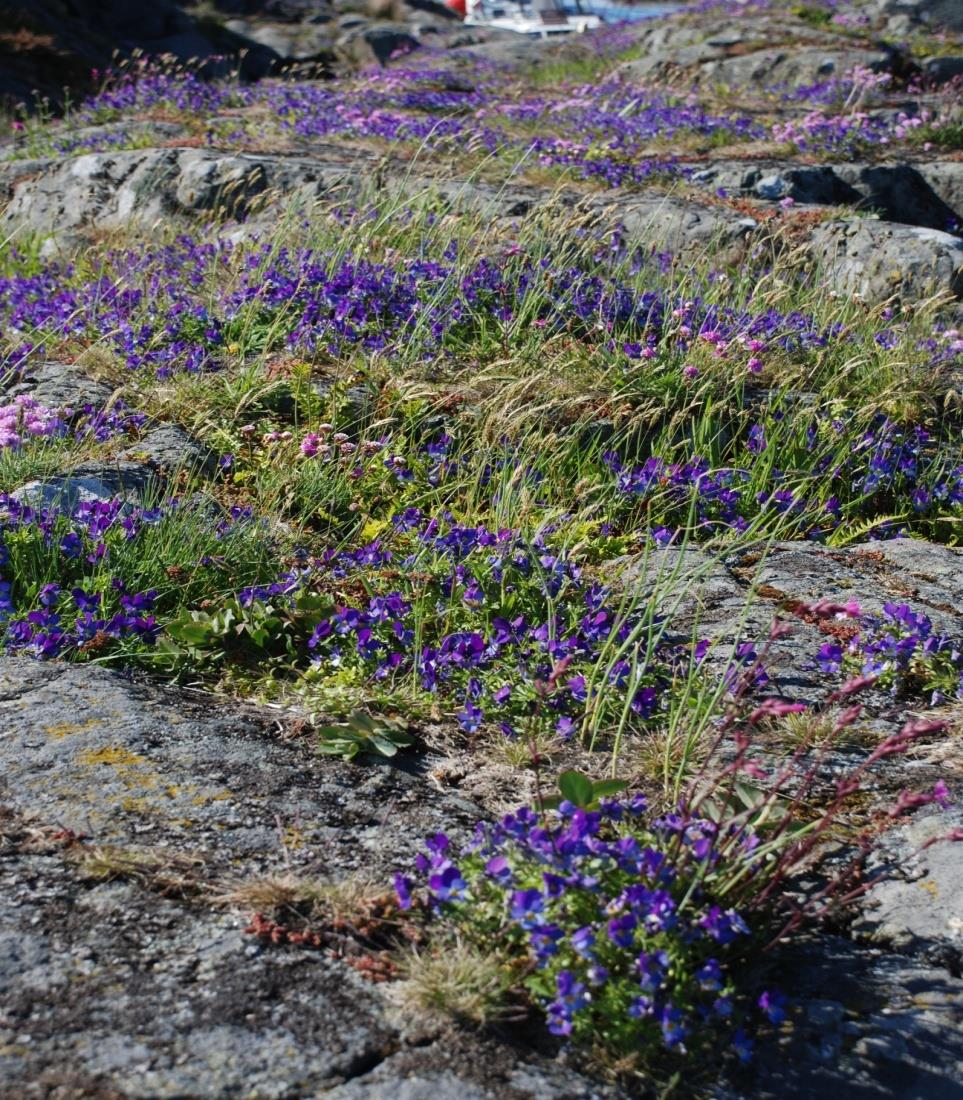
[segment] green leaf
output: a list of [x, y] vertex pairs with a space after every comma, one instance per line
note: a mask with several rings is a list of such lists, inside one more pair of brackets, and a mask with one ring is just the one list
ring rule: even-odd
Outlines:
[[167, 633], [176, 640], [191, 646], [202, 646], [211, 642], [213, 634], [213, 624], [209, 621], [199, 621], [191, 619], [182, 619], [171, 622], [167, 627]]
[[563, 798], [582, 808], [586, 807], [593, 801], [594, 785], [590, 779], [578, 771], [571, 770], [563, 773], [559, 776], [557, 784]]
[[742, 780], [737, 780], [734, 785], [735, 793], [746, 808], [753, 809], [759, 808], [768, 798], [768, 794], [764, 789], [760, 787]]
[[593, 783], [593, 791], [594, 801], [604, 797], [608, 797], [617, 794], [626, 789], [629, 785], [627, 781], [611, 779], [609, 780], [603, 780]]
[[379, 715], [372, 715], [362, 710], [355, 710], [345, 722], [318, 727], [317, 731], [321, 739], [317, 751], [329, 755], [340, 755], [350, 759], [362, 752], [376, 753], [388, 757], [395, 756], [399, 749], [412, 745], [412, 738], [406, 731], [406, 724], [402, 719]]
[[[319, 754], [341, 756], [347, 759], [351, 759], [360, 751], [361, 743], [356, 739], [344, 736], [343, 730], [339, 730], [334, 727], [329, 727], [329, 731], [321, 730], [322, 737], [317, 747]], [[324, 735], [330, 731], [330, 736]]]
[[392, 757], [397, 753], [399, 746], [396, 742], [387, 737], [382, 736], [378, 734], [373, 734], [369, 740], [369, 746], [382, 755], [388, 757]]

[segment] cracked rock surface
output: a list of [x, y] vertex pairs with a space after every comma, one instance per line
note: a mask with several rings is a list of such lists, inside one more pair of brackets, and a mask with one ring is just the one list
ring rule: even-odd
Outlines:
[[0, 1095], [6, 1100], [37, 1097], [224, 1098], [283, 1100], [327, 1094], [340, 1097], [447, 1095], [585, 1100], [610, 1095], [605, 1088], [498, 1041], [411, 1033], [381, 991], [341, 961], [303, 946], [265, 947], [244, 931], [246, 919], [194, 897], [170, 898], [135, 881], [98, 881], [83, 877], [58, 848], [37, 848], [35, 831], [42, 826], [83, 834], [89, 843], [151, 852], [185, 863], [195, 877], [218, 881], [289, 868], [313, 868], [334, 879], [362, 869], [387, 879], [390, 866], [405, 862], [417, 841], [442, 827], [462, 834], [480, 812], [457, 796], [441, 794], [420, 777], [395, 767], [358, 767], [318, 758], [296, 743], [282, 741], [269, 712], [245, 712], [130, 682], [112, 671], [0, 658], [0, 836]]

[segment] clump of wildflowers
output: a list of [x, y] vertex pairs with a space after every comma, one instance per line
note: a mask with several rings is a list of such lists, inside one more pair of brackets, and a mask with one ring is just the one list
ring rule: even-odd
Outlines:
[[[257, 539], [245, 509], [218, 518], [200, 513], [174, 498], [154, 508], [135, 507], [121, 499], [82, 500], [69, 507], [39, 507], [0, 493], [0, 644], [8, 651], [25, 653], [43, 659], [66, 656], [90, 658], [123, 643], [136, 649], [153, 648], [161, 634], [161, 616], [182, 598], [191, 599], [210, 589], [235, 556], [245, 572], [251, 567], [244, 562], [248, 543]], [[182, 553], [191, 567], [181, 564]], [[193, 550], [201, 551], [193, 561]]]
[[[697, 453], [672, 461], [655, 454], [640, 465], [629, 465], [613, 450], [603, 456], [620, 498], [629, 504], [644, 503], [649, 519], [658, 519], [668, 532], [694, 524], [700, 536], [726, 530], [745, 531], [759, 515], [812, 539], [823, 540], [854, 521], [877, 518], [877, 523], [864, 523], [863, 536], [892, 536], [896, 515], [906, 526], [929, 531], [937, 524], [959, 514], [963, 506], [963, 470], [958, 449], [947, 449], [923, 427], [902, 425], [886, 417], [876, 417], [860, 431], [846, 417], [819, 416], [785, 425], [786, 414], [777, 408], [768, 423], [753, 422], [746, 431], [743, 454], [734, 453], [732, 465], [716, 466]], [[774, 452], [779, 451], [779, 465], [773, 465]]]
[[816, 661], [822, 671], [829, 673], [847, 672], [874, 680], [879, 687], [888, 689], [895, 695], [905, 696], [922, 692], [930, 694], [931, 706], [950, 698], [963, 698], [963, 650], [960, 642], [935, 631], [929, 616], [912, 610], [908, 605], [886, 602], [880, 615], [867, 614], [848, 632], [849, 636], [825, 643], [818, 651]]
[[[645, 1062], [724, 1041], [741, 1061], [751, 1058], [754, 1021], [778, 1025], [787, 1015], [782, 996], [754, 986], [749, 950], [772, 946], [805, 926], [845, 910], [888, 872], [863, 873], [879, 824], [855, 832], [848, 820], [852, 799], [863, 791], [872, 768], [945, 727], [940, 721], [910, 721], [842, 775], [830, 759], [834, 738], [856, 721], [862, 708], [850, 699], [876, 682], [872, 675], [851, 679], [829, 695], [826, 706], [848, 703], [835, 720], [832, 736], [818, 748], [805, 741], [785, 759], [773, 760], [758, 735], [772, 723], [809, 710], [803, 703], [751, 699], [752, 670], [766, 654], [765, 646], [735, 689], [734, 701], [715, 724], [715, 740], [677, 803], [650, 808], [643, 796], [604, 797], [625, 784], [598, 785], [573, 772], [559, 778], [562, 801], [538, 798], [538, 810], [526, 806], [494, 823], [478, 823], [473, 841], [457, 854], [447, 836], [437, 834], [415, 861], [416, 875], [397, 874], [394, 885], [403, 909], [423, 900], [436, 917], [515, 966], [519, 983], [542, 1008], [550, 1031], [618, 1059], [631, 1054]], [[942, 781], [929, 791], [903, 791], [880, 819], [894, 819], [921, 806], [949, 804], [949, 791]], [[858, 606], [825, 601], [797, 607], [797, 614], [816, 622], [859, 616]], [[840, 835], [849, 836], [849, 857], [824, 863], [828, 840], [837, 848]], [[808, 890], [801, 879], [822, 867], [819, 885]], [[770, 642], [788, 631], [778, 620], [770, 630]], [[906, 623], [906, 609], [893, 609], [891, 617]], [[831, 796], [816, 797], [828, 780]], [[944, 839], [963, 840], [963, 833], [951, 832]]]
[[[416, 862], [417, 880], [400, 874], [395, 881], [401, 906], [409, 908], [419, 888], [430, 905], [474, 939], [514, 956], [524, 986], [544, 1010], [550, 1032], [615, 1053], [677, 1051], [703, 1044], [708, 1034], [728, 1034], [748, 1053], [745, 1034], [736, 1030], [737, 1006], [730, 962], [751, 942], [745, 918], [708, 886], [707, 872], [718, 859], [718, 824], [678, 813], [653, 818], [642, 794], [618, 800], [601, 800], [593, 810], [565, 801], [544, 816], [524, 807], [493, 824], [480, 823], [468, 849], [457, 856], [445, 834], [434, 836]], [[741, 859], [750, 864], [756, 841], [751, 831], [743, 829], [735, 840]]]
[[103, 442], [121, 434], [134, 434], [142, 428], [147, 420], [146, 415], [129, 410], [125, 403], [118, 399], [110, 409], [100, 410], [89, 404], [79, 409], [47, 407], [30, 395], [19, 395], [8, 404], [0, 406], [0, 450], [6, 449], [17, 450], [30, 440], [58, 438], [69, 434], [77, 440], [91, 439], [97, 442]]
[[9, 448], [19, 448], [25, 439], [32, 438], [52, 437], [60, 433], [66, 427], [57, 410], [48, 408], [30, 396], [20, 395], [7, 404], [0, 406], [0, 449]]

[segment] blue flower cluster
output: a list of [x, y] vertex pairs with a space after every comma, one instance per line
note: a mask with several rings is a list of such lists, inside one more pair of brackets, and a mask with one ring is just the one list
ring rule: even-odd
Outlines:
[[[246, 520], [242, 510], [239, 520], [196, 515], [181, 501], [172, 499], [155, 508], [137, 507], [119, 497], [108, 500], [81, 500], [70, 506], [37, 507], [6, 494], [0, 494], [0, 630], [6, 650], [24, 652], [43, 659], [78, 653], [91, 653], [123, 638], [144, 646], [154, 646], [162, 629], [156, 614], [159, 594], [155, 588], [133, 589], [125, 576], [128, 557], [139, 570], [134, 546], [147, 532], [177, 518], [209, 527], [212, 542], [227, 546], [233, 532], [240, 534]], [[210, 568], [215, 574], [222, 565], [215, 557], [206, 556], [191, 565], [190, 582], [196, 585]]]
[[848, 640], [827, 642], [821, 646], [816, 656], [816, 664], [824, 673], [835, 674], [845, 669], [876, 680], [879, 686], [889, 688], [896, 694], [908, 694], [922, 690], [929, 694], [931, 706], [947, 700], [963, 698], [963, 642], [938, 633], [927, 615], [912, 610], [908, 605], [886, 602], [881, 615], [869, 614], [862, 616], [852, 630]]
[[[763, 424], [753, 423], [746, 434], [743, 466], [713, 467], [705, 457], [693, 456], [672, 463], [654, 455], [639, 466], [627, 466], [613, 450], [603, 456], [620, 495], [655, 505], [652, 510], [660, 519], [660, 526], [652, 532], [658, 542], [671, 542], [676, 528], [687, 526], [692, 518], [702, 533], [727, 529], [746, 531], [753, 516], [762, 511], [793, 520], [800, 533], [817, 540], [826, 537], [848, 520], [879, 515], [880, 523], [866, 534], [893, 535], [895, 521], [888, 517], [902, 511], [909, 523], [933, 522], [963, 509], [963, 465], [959, 461], [959, 449], [942, 445], [922, 426], [903, 426], [881, 416], [856, 435], [844, 418], [818, 417], [791, 432], [778, 443], [782, 461], [778, 467], [763, 459], [770, 446]], [[777, 412], [773, 419], [777, 428], [785, 415]]]
[[613, 644], [630, 641], [642, 612], [620, 614], [606, 587], [583, 580], [581, 568], [566, 551], [550, 546], [551, 527], [526, 536], [521, 531], [460, 524], [450, 515], [427, 516], [415, 507], [395, 515], [393, 540], [327, 554], [319, 565], [333, 578], [368, 575], [368, 590], [379, 590], [378, 572], [401, 570], [418, 579], [409, 592], [392, 590], [371, 596], [363, 605], [343, 605], [317, 625], [308, 643], [320, 671], [359, 661], [377, 681], [415, 674], [423, 691], [454, 697], [463, 706], [457, 717], [466, 732], [473, 732], [485, 721], [498, 723], [506, 735], [516, 736], [518, 722], [538, 710], [560, 736], [569, 737], [578, 727], [587, 708], [603, 688], [615, 688], [622, 708], [625, 691], [630, 693], [628, 710], [641, 722], [659, 711], [679, 663], [703, 659], [707, 648], [662, 644], [650, 662], [638, 662], [638, 644], [605, 669], [603, 680], [590, 689], [591, 670]]
[[543, 816], [526, 806], [494, 823], [478, 823], [473, 842], [457, 857], [447, 835], [435, 835], [415, 863], [416, 877], [398, 874], [394, 882], [401, 907], [410, 908], [421, 895], [442, 918], [470, 932], [475, 942], [528, 960], [526, 986], [543, 1007], [550, 1030], [557, 1035], [601, 1043], [624, 1053], [654, 1048], [682, 1051], [711, 1033], [726, 1032], [739, 1055], [748, 1058], [752, 1043], [736, 1022], [741, 1013], [728, 961], [750, 943], [750, 928], [741, 914], [712, 896], [712, 870], [722, 862], [751, 864], [758, 839], [742, 826], [733, 836], [711, 821], [678, 812], [653, 819], [642, 794], [618, 800], [602, 800], [597, 811], [562, 802], [558, 810]]
[[[152, 611], [157, 593], [153, 590], [131, 594], [126, 592], [122, 582], [115, 579], [113, 588], [121, 608], [109, 616], [103, 615], [101, 594], [77, 587], [65, 593], [56, 582], [43, 586], [39, 596], [41, 607], [22, 618], [6, 622], [6, 648], [12, 652], [24, 652], [41, 659], [58, 656], [69, 650], [105, 644], [108, 640], [130, 638], [151, 645], [155, 644], [160, 628]], [[0, 582], [0, 623], [13, 611], [9, 582]]]
[[[250, 346], [253, 333], [260, 333], [264, 349], [344, 354], [358, 348], [375, 351], [408, 349], [415, 331], [423, 355], [459, 348], [495, 326], [521, 339], [538, 330], [546, 337], [562, 333], [634, 358], [668, 354], [682, 356], [701, 347], [752, 374], [761, 370], [766, 351], [796, 352], [825, 347], [840, 333], [800, 313], [721, 307], [697, 297], [682, 300], [663, 291], [640, 290], [628, 280], [604, 278], [551, 256], [492, 255], [468, 262], [448, 250], [444, 259], [411, 258], [381, 262], [349, 253], [323, 254], [314, 250], [201, 243], [182, 236], [175, 244], [154, 250], [119, 251], [103, 257], [91, 278], [82, 279], [71, 269], [52, 262], [37, 273], [0, 278], [0, 321], [13, 333], [31, 333], [31, 343], [10, 351], [16, 363], [41, 351], [44, 339], [104, 339], [131, 369], [153, 369], [161, 378], [177, 371], [195, 372], [219, 368], [237, 336]], [[926, 352], [946, 357], [948, 345], [937, 340]]]

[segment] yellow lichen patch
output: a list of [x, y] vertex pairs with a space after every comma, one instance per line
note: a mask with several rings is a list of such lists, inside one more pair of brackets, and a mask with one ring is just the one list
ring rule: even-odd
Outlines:
[[288, 826], [284, 828], [282, 835], [282, 843], [285, 848], [291, 850], [296, 850], [302, 847], [305, 843], [305, 837], [302, 831], [296, 826]]
[[[155, 769], [151, 760], [122, 746], [108, 746], [84, 751], [77, 755], [77, 762], [81, 767], [94, 769], [108, 766], [113, 770], [116, 782], [112, 790], [110, 784], [98, 792], [98, 801], [112, 804], [127, 813], [143, 816], [161, 816], [167, 818], [168, 808], [177, 803], [199, 806], [212, 802], [228, 800], [233, 797], [231, 791], [214, 789], [209, 792], [193, 784], [173, 784]], [[191, 824], [189, 819], [169, 819], [171, 824]]]
[[120, 806], [125, 812], [143, 815], [153, 812], [156, 808], [154, 804], [147, 798], [142, 796], [137, 796], [129, 795], [122, 798], [120, 802]]
[[79, 723], [63, 722], [48, 726], [44, 728], [44, 732], [50, 737], [59, 740], [71, 735], [87, 732], [100, 724], [98, 719], [89, 719], [85, 722]]
[[114, 747], [110, 746], [100, 749], [82, 751], [77, 758], [79, 764], [87, 766], [105, 765], [117, 768], [127, 768], [149, 766], [149, 762], [146, 758], [121, 747]]
[[939, 894], [939, 890], [937, 884], [932, 880], [926, 880], [918, 883], [918, 885], [921, 889], [926, 891], [934, 900], [938, 898]]
[[210, 794], [206, 793], [197, 794], [191, 800], [192, 805], [199, 806], [204, 805], [210, 802], [221, 801], [227, 801], [233, 798], [233, 793], [229, 790], [225, 789]]

